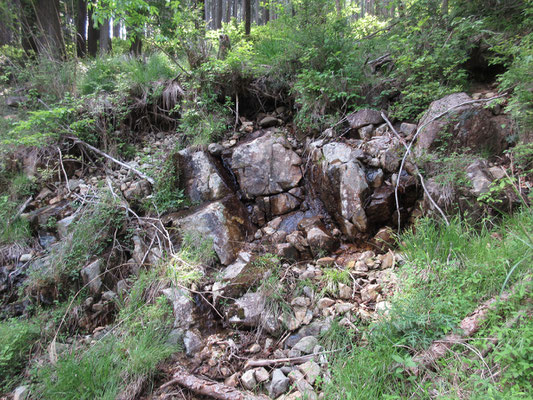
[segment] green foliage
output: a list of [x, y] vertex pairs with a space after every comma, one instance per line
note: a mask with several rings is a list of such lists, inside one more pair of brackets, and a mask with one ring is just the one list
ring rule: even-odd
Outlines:
[[113, 239], [113, 231], [120, 232], [124, 226], [125, 212], [111, 195], [103, 192], [97, 203], [87, 205], [80, 213], [78, 220], [73, 223], [68, 237], [51, 250], [48, 261], [43, 269], [31, 271], [28, 284], [30, 288], [45, 286], [50, 283], [54, 283], [60, 287], [67, 286], [67, 283], [77, 282], [79, 278], [79, 271], [89, 260], [100, 255]]
[[79, 348], [60, 357], [56, 365], [46, 365], [34, 371], [33, 376], [36, 383], [33, 388], [40, 398], [51, 399], [114, 399], [130, 385], [141, 379], [151, 380], [156, 373], [158, 364], [179, 349], [166, 343], [172, 324], [172, 309], [164, 297], [152, 298], [152, 287], [159, 282], [158, 269], [148, 272], [142, 272], [132, 287], [129, 297], [119, 304], [120, 309], [117, 321], [119, 321], [113, 335], [102, 338], [89, 348]]
[[166, 159], [163, 163], [158, 174], [154, 187], [153, 194], [152, 204], [147, 206], [149, 209], [152, 205], [158, 213], [165, 213], [172, 210], [176, 210], [183, 206], [185, 202], [185, 196], [183, 190], [179, 189], [179, 184], [180, 172], [177, 167], [173, 154], [178, 150], [176, 148]]
[[180, 246], [180, 250], [176, 254], [171, 256], [169, 260], [165, 264], [166, 273], [173, 283], [183, 286], [188, 286], [199, 281], [204, 275], [204, 268], [212, 264], [216, 258], [216, 254], [213, 247], [213, 240], [196, 232], [189, 231], [182, 234], [182, 242]]
[[[414, 230], [406, 232], [400, 237], [401, 249], [406, 257], [406, 262], [399, 271], [402, 282], [401, 292], [392, 299], [393, 306], [388, 315], [366, 328], [361, 328], [368, 344], [354, 347], [347, 353], [335, 358], [332, 369], [333, 381], [325, 387], [326, 397], [331, 399], [352, 398], [376, 398], [399, 399], [416, 395], [421, 398], [431, 398], [430, 393], [468, 393], [468, 398], [482, 399], [526, 398], [531, 389], [529, 377], [531, 373], [531, 322], [529, 317], [519, 321], [518, 329], [509, 329], [505, 322], [526, 306], [530, 287], [531, 267], [527, 261], [533, 258], [533, 243], [530, 233], [533, 227], [533, 214], [530, 209], [524, 208], [514, 216], [505, 218], [499, 226], [478, 231], [464, 221], [454, 220], [450, 226], [438, 226], [429, 219], [420, 219]], [[430, 342], [451, 332], [463, 318], [473, 311], [480, 303], [517, 283], [521, 283], [512, 298], [502, 302], [477, 336], [479, 341], [470, 343], [474, 350], [460, 346], [437, 364], [435, 372], [410, 376], [404, 374], [404, 367], [414, 366], [411, 350], [427, 347]], [[486, 338], [497, 334], [499, 346], [482, 362], [475, 353], [488, 344]], [[496, 383], [481, 375], [486, 372], [486, 362], [492, 368], [501, 368], [501, 380]], [[341, 337], [336, 340], [342, 345]], [[451, 395], [443, 398], [457, 398]], [[328, 346], [335, 348], [335, 343]]]
[[103, 92], [120, 94], [129, 93], [135, 95], [141, 95], [150, 90], [151, 86], [156, 83], [165, 81], [174, 78], [176, 74], [175, 68], [170, 61], [167, 56], [161, 53], [155, 53], [142, 60], [133, 57], [122, 55], [104, 58], [98, 58], [88, 63], [87, 71], [80, 82], [80, 88], [83, 95], [96, 94]]
[[39, 336], [39, 328], [31, 322], [23, 320], [14, 319], [6, 320], [0, 322], [0, 391], [9, 390], [16, 383], [17, 375], [25, 366], [35, 341]]
[[32, 195], [36, 187], [35, 180], [30, 178], [23, 174], [18, 174], [10, 177], [8, 173], [0, 177], [0, 186], [4, 186], [4, 190], [0, 191], [0, 244], [17, 242], [30, 237], [31, 231], [27, 220], [18, 216], [15, 218], [21, 205], [25, 201], [28, 196]]

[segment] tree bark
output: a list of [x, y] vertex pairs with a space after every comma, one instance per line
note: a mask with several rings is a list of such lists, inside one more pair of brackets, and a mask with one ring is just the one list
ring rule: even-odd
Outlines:
[[443, 15], [447, 15], [448, 13], [448, 0], [442, 0], [442, 13]]
[[93, 14], [92, 10], [89, 10], [88, 15], [88, 25], [87, 42], [87, 46], [88, 54], [93, 57], [96, 57], [98, 50], [99, 28], [95, 27], [95, 24], [93, 20]]
[[268, 3], [264, 6], [263, 11], [263, 23], [267, 25], [270, 20], [270, 4]]
[[335, 3], [337, 15], [339, 17], [341, 17], [342, 11], [341, 3], [340, 0], [335, 0]]
[[87, 47], [87, 4], [86, 0], [78, 0], [77, 3], [76, 26], [76, 40], [77, 56], [81, 58], [85, 57], [87, 52], [86, 45]]
[[113, 38], [120, 38], [120, 30], [121, 26], [120, 21], [117, 20], [112, 22], [114, 23], [113, 27]]
[[59, 9], [59, 0], [37, 0], [33, 2], [37, 23], [38, 32], [37, 37], [38, 37], [37, 44], [39, 53], [48, 54], [53, 57], [65, 57], [65, 46], [62, 33]]
[[251, 30], [251, 0], [244, 0], [243, 9], [244, 7], [243, 14], [244, 12], [245, 28], [245, 35], [249, 37]]
[[106, 54], [110, 52], [112, 44], [111, 46], [110, 28], [111, 28], [109, 19], [105, 19], [100, 29], [99, 36], [99, 45], [100, 53], [102, 54]]
[[215, 16], [215, 29], [220, 29], [222, 26], [223, 5], [223, 0], [216, 0], [218, 1], [214, 2], [216, 11]]

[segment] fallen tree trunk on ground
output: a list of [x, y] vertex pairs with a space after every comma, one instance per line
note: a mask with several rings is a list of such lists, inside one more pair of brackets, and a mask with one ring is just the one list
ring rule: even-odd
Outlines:
[[160, 389], [164, 389], [174, 385], [178, 385], [199, 395], [210, 397], [219, 400], [260, 400], [265, 398], [244, 393], [232, 387], [216, 382], [197, 377], [180, 368], [180, 370], [175, 373], [172, 380], [162, 385]]

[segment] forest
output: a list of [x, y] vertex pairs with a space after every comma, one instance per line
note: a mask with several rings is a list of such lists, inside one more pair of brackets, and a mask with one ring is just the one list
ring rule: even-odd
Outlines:
[[0, 5], [0, 400], [54, 399], [321, 400], [350, 399], [530, 399], [533, 395], [533, 282], [533, 0], [1, 0]]

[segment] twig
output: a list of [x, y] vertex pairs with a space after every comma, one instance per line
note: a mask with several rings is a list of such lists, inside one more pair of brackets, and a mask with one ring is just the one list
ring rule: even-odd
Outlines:
[[92, 151], [102, 156], [123, 167], [134, 172], [136, 174], [142, 178], [148, 181], [152, 186], [155, 182], [154, 179], [148, 176], [142, 172], [131, 166], [111, 156], [91, 145], [75, 137], [69, 137], [67, 138], [73, 140], [75, 144], [80, 144], [86, 147]]
[[274, 365], [287, 363], [296, 364], [301, 364], [306, 362], [312, 359], [316, 356], [333, 353], [346, 349], [344, 348], [340, 348], [334, 350], [319, 352], [315, 354], [312, 354], [298, 357], [274, 359], [254, 359], [248, 360], [245, 364], [244, 369], [253, 368], [253, 367], [270, 366]]
[[[483, 102], [487, 102], [503, 97], [507, 95], [507, 92], [502, 94], [488, 99], [483, 99], [467, 101], [454, 106], [439, 114], [432, 118], [428, 121], [422, 125], [418, 127], [416, 132], [411, 141], [406, 147], [406, 151], [402, 159], [399, 170], [398, 174], [398, 178], [395, 187], [395, 196], [397, 207], [399, 207], [398, 192], [400, 181], [401, 174], [408, 156], [409, 156], [411, 149], [418, 136], [425, 127], [436, 120], [441, 118], [446, 115], [453, 110], [462, 106], [472, 104]], [[398, 232], [400, 232], [400, 226], [401, 218], [400, 213], [398, 208], [398, 218], [397, 222], [398, 226]], [[387, 121], [386, 116], [381, 112], [382, 117]], [[388, 121], [389, 128], [391, 126], [390, 121]], [[392, 130], [397, 134], [393, 127]]]
[[62, 154], [61, 150], [59, 146], [57, 146], [57, 149], [59, 154], [59, 158], [61, 169], [64, 175], [66, 188], [69, 194], [71, 191], [69, 187], [68, 177], [64, 167]]

